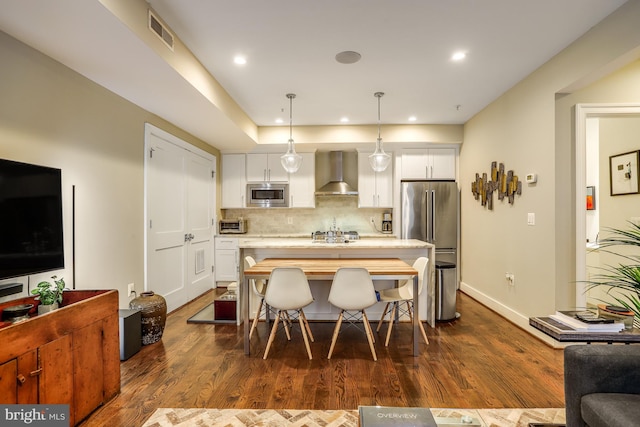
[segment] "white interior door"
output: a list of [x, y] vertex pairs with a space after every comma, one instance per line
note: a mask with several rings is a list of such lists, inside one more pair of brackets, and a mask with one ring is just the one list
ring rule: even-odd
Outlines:
[[147, 125], [146, 146], [146, 249], [145, 288], [165, 297], [169, 311], [176, 309], [214, 286], [212, 269], [213, 257], [213, 216], [215, 200], [215, 188], [214, 181], [215, 157], [192, 152], [175, 143], [188, 144], [152, 126]]
[[214, 282], [213, 273], [213, 211], [214, 201], [212, 167], [211, 161], [189, 152], [186, 157], [187, 195], [186, 211], [188, 240], [187, 247], [187, 278], [188, 288], [187, 292], [190, 301], [213, 287]]

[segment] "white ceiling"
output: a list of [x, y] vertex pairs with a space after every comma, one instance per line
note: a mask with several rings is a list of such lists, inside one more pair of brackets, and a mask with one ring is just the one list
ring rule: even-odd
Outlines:
[[[623, 4], [625, 0], [347, 0], [147, 0], [152, 7], [258, 126], [273, 126], [277, 117], [289, 123], [288, 92], [297, 93], [293, 108], [293, 125], [316, 125], [339, 124], [342, 116], [349, 117], [349, 124], [374, 124], [378, 118], [374, 92], [382, 91], [382, 123], [406, 124], [412, 114], [420, 124], [461, 124]], [[188, 84], [142, 41], [95, 0], [0, 0], [0, 29], [30, 45], [146, 109], [157, 114], [219, 148], [249, 147], [254, 141]], [[360, 52], [362, 60], [352, 65], [338, 64], [333, 57], [344, 49]], [[454, 51], [467, 51], [467, 58], [459, 63], [449, 59]], [[248, 63], [240, 67], [232, 62], [236, 54], [246, 55]]]

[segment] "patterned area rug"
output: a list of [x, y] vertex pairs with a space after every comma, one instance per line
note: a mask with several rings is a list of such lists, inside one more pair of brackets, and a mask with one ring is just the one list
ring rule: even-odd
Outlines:
[[[352, 427], [358, 427], [358, 410], [353, 410], [346, 411], [342, 410], [329, 411], [313, 410], [251, 410], [229, 409], [194, 409], [160, 408], [147, 420], [143, 427], [188, 427], [192, 426], [211, 427]], [[564, 408], [542, 409], [435, 409], [430, 409], [437, 422], [447, 422], [448, 424], [460, 422], [463, 416], [471, 417], [475, 424], [484, 427], [528, 427], [529, 423], [538, 423], [561, 424], [565, 423], [565, 412]]]

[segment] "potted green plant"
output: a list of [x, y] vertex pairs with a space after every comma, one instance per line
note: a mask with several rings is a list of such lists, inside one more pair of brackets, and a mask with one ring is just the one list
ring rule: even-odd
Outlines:
[[[597, 251], [612, 254], [621, 261], [616, 265], [608, 265], [604, 267], [600, 267], [601, 273], [594, 275], [591, 280], [586, 282], [588, 290], [599, 286], [608, 286], [606, 293], [614, 299], [616, 304], [626, 308], [635, 314], [635, 322], [640, 321], [640, 254], [633, 250], [640, 248], [640, 225], [629, 222], [629, 229], [606, 228], [605, 230], [609, 233], [607, 237], [599, 241]], [[630, 248], [630, 250], [615, 251], [619, 248]]]
[[31, 291], [32, 294], [37, 295], [35, 299], [40, 301], [38, 308], [38, 314], [45, 313], [57, 309], [62, 301], [65, 287], [65, 283], [63, 278], [57, 279], [57, 276], [52, 276], [53, 282], [45, 281], [38, 283], [37, 287]]

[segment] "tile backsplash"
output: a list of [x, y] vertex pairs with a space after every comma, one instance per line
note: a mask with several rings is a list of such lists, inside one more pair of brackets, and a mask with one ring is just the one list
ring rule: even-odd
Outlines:
[[[289, 235], [298, 234], [302, 235], [310, 234], [315, 231], [325, 231], [329, 229], [335, 217], [337, 227], [345, 231], [356, 231], [362, 235], [371, 235], [380, 234], [382, 214], [386, 212], [391, 212], [392, 208], [358, 208], [358, 198], [353, 196], [333, 196], [329, 197], [316, 197], [316, 208], [278, 208], [222, 209], [223, 218], [236, 218], [241, 217], [247, 220], [248, 234], [270, 234]], [[372, 216], [375, 222], [375, 227], [369, 222]]]

